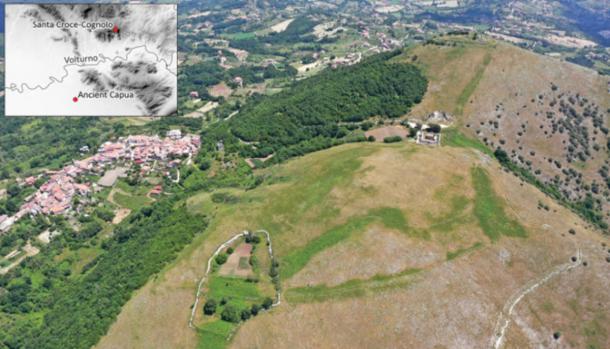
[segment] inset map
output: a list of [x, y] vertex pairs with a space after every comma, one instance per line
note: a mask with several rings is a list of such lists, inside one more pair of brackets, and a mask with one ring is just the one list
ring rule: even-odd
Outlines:
[[165, 116], [177, 111], [177, 4], [6, 4], [5, 31], [6, 39], [5, 114], [9, 116]]

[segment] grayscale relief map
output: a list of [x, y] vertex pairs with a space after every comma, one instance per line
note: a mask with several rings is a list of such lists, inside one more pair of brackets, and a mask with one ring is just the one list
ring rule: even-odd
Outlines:
[[177, 104], [177, 46], [176, 23], [177, 9], [175, 4], [14, 4], [6, 6], [6, 115], [119, 116], [163, 116], [175, 112]]

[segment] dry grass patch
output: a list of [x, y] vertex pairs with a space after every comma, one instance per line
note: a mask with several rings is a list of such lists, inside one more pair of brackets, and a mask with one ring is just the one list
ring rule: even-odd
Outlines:
[[391, 137], [398, 136], [402, 138], [406, 138], [409, 133], [408, 129], [402, 126], [396, 125], [391, 126], [386, 126], [370, 130], [364, 133], [367, 138], [373, 136], [377, 142], [383, 142], [385, 138]]
[[429, 81], [428, 90], [421, 103], [415, 106], [410, 114], [418, 116], [427, 115], [433, 111], [440, 110], [455, 113], [460, 102], [460, 98], [464, 99], [463, 92], [469, 88], [470, 81], [475, 81], [486, 61], [490, 52], [493, 48], [492, 44], [483, 44], [465, 41], [458, 43], [457, 46], [438, 46], [432, 45], [418, 46], [408, 51], [404, 57], [404, 61], [409, 62], [416, 56], [414, 63], [423, 69]]
[[249, 263], [250, 258], [252, 250], [252, 244], [242, 243], [235, 247], [234, 251], [228, 258], [225, 264], [222, 265], [218, 271], [219, 275], [228, 276], [226, 275], [245, 277], [253, 275], [252, 268]]
[[[282, 259], [324, 237], [330, 230], [373, 211], [372, 220], [358, 229], [353, 229], [336, 243], [324, 245], [307, 256], [304, 263], [285, 284], [286, 288], [316, 286], [315, 291], [330, 297], [313, 303], [291, 304], [289, 300], [271, 312], [250, 320], [238, 329], [231, 343], [234, 348], [268, 347], [277, 348], [304, 347], [483, 347], [488, 343], [497, 315], [508, 298], [524, 284], [571, 257], [577, 245], [586, 241], [597, 246], [607, 239], [587, 229], [578, 217], [547, 199], [543, 194], [518, 180], [475, 152], [461, 148], [417, 148], [409, 144], [389, 145], [367, 143], [346, 145], [319, 152], [260, 171], [270, 176], [269, 184], [242, 194], [237, 204], [210, 204], [210, 194], [200, 194], [189, 200], [188, 208], [195, 211], [213, 209], [214, 218], [205, 234], [199, 235], [174, 264], [136, 293], [98, 347], [196, 347], [199, 333], [188, 329], [187, 323], [197, 281], [207, 260], [217, 246], [235, 233], [247, 229], [266, 228], [271, 234], [282, 272]], [[503, 200], [506, 215], [518, 221], [528, 232], [528, 239], [502, 237], [494, 244], [488, 243], [476, 220], [462, 220], [463, 216], [472, 216], [475, 193], [470, 174], [472, 166], [480, 166], [489, 173], [490, 185], [496, 195]], [[416, 268], [424, 270], [415, 277], [408, 277], [396, 287], [373, 288], [376, 292], [368, 293], [370, 282]], [[601, 269], [590, 268], [592, 287], [608, 285], [610, 276]], [[447, 261], [447, 253], [467, 249], [481, 241], [485, 244]], [[409, 235], [410, 229], [429, 231], [429, 238]], [[378, 212], [381, 207], [400, 213], [404, 219], [401, 224], [397, 214], [385, 215]], [[536, 209], [541, 200], [549, 205], [550, 211]], [[556, 305], [563, 299], [551, 295], [547, 300]], [[579, 231], [575, 236], [566, 233], [569, 226]], [[197, 311], [196, 324], [202, 324], [201, 311]], [[583, 316], [594, 316], [584, 306]], [[432, 228], [438, 220], [444, 229]]]

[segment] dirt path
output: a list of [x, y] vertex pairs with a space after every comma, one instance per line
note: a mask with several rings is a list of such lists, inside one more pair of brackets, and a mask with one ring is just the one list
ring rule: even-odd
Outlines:
[[108, 195], [107, 200], [108, 201], [111, 203], [120, 207], [123, 207], [116, 202], [115, 202], [114, 198], [114, 194], [117, 192], [123, 195], [130, 196], [132, 195], [123, 191], [123, 190], [116, 187], [113, 187]]
[[507, 330], [510, 325], [513, 312], [519, 302], [528, 294], [534, 291], [540, 286], [544, 284], [554, 277], [564, 272], [566, 272], [578, 266], [582, 262], [582, 257], [580, 249], [577, 249], [576, 261], [572, 262], [572, 261], [555, 267], [546, 273], [540, 278], [530, 281], [512, 296], [508, 300], [499, 316], [494, 329], [494, 334], [490, 340], [490, 347], [494, 349], [499, 349], [503, 346]]
[[[191, 314], [189, 320], [188, 326], [193, 329], [197, 329], [193, 325], [193, 321], [197, 310], [199, 301], [201, 296], [201, 291], [203, 286], [207, 280], [212, 266], [212, 262], [217, 255], [224, 249], [231, 245], [233, 242], [242, 237], [244, 237], [249, 233], [246, 231], [235, 235], [220, 245], [218, 247], [209, 259], [208, 258], [207, 267], [205, 273], [200, 280], [198, 284], [195, 301], [193, 306], [191, 310]], [[271, 240], [270, 235], [266, 230], [259, 230], [254, 233], [261, 233], [265, 235], [267, 240], [268, 250], [271, 260], [274, 258]], [[272, 306], [273, 307], [280, 305], [281, 301], [281, 293], [278, 289], [276, 292], [276, 299]]]

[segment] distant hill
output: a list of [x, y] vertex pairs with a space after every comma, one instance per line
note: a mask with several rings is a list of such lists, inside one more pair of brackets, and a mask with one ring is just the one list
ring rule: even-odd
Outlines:
[[430, 80], [429, 92], [419, 106], [415, 107], [411, 115], [423, 115], [434, 110], [444, 110], [458, 115], [458, 126], [462, 131], [486, 144], [490, 149], [503, 151], [521, 174], [540, 184], [551, 195], [566, 202], [602, 229], [607, 229], [610, 218], [609, 136], [610, 102], [609, 94], [610, 78], [602, 76], [591, 70], [569, 63], [532, 53], [514, 46], [485, 39], [455, 38], [439, 38], [435, 43], [414, 48], [403, 57], [406, 61], [416, 61]]

